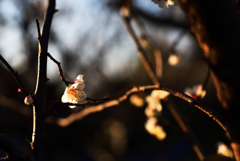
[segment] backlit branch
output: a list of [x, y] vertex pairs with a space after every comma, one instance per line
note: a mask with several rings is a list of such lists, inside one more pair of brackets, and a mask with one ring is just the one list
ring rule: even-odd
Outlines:
[[139, 57], [147, 72], [149, 76], [153, 82], [155, 84], [159, 84], [159, 82], [156, 76], [155, 75], [154, 71], [153, 71], [151, 66], [150, 63], [149, 63], [146, 55], [147, 55], [146, 53], [141, 46], [137, 37], [132, 28], [130, 24], [130, 20], [129, 17], [122, 16], [122, 21], [128, 34], [133, 41], [138, 53]]
[[134, 87], [130, 90], [128, 91], [122, 96], [117, 99], [112, 100], [96, 106], [90, 107], [87, 108], [80, 112], [76, 114], [73, 114], [66, 118], [58, 120], [58, 124], [62, 126], [66, 126], [70, 124], [74, 121], [78, 120], [91, 113], [100, 111], [106, 108], [107, 108], [118, 105], [122, 102], [124, 101], [132, 94], [140, 92], [143, 92], [155, 90], [163, 90], [167, 92], [186, 101], [190, 104], [196, 107], [202, 111], [218, 123], [222, 128], [224, 130], [227, 132], [227, 126], [225, 122], [221, 116], [217, 114], [214, 110], [202, 104], [196, 100], [189, 96], [176, 90], [174, 90], [168, 87], [161, 85], [151, 85], [147, 86]]
[[59, 62], [54, 58], [49, 54], [51, 53], [47, 53], [47, 55], [53, 62], [57, 64], [58, 68], [59, 75], [61, 80], [65, 85], [67, 88], [68, 84], [68, 81], [66, 81], [64, 76], [63, 73], [61, 66], [61, 63]]
[[[60, 78], [67, 88], [68, 84], [68, 81], [66, 81], [64, 76], [63, 73], [61, 66], [61, 63], [57, 61], [54, 57], [52, 57], [50, 53], [47, 53], [47, 55], [53, 62], [57, 64]], [[41, 36], [39, 22], [37, 18], [36, 21], [36, 22], [38, 34], [38, 38], [40, 47], [42, 48], [42, 42], [41, 38], [42, 40]]]
[[91, 105], [95, 105], [103, 102], [104, 101], [108, 100], [107, 98], [97, 99], [95, 99], [87, 98], [85, 102], [76, 104], [77, 103], [64, 103], [58, 100], [52, 101], [52, 103], [50, 103], [50, 104], [45, 115], [45, 119], [46, 118], [52, 114], [52, 113], [57, 112], [59, 111], [56, 111], [52, 108], [59, 106], [68, 106], [72, 105], [84, 107], [85, 109], [85, 106]]
[[37, 161], [41, 161], [44, 160], [43, 143], [43, 130], [44, 118], [43, 113], [44, 115], [43, 109], [44, 109], [43, 105], [44, 99], [45, 90], [47, 78], [47, 56], [49, 37], [50, 32], [50, 28], [52, 21], [53, 15], [56, 11], [55, 6], [55, 0], [48, 0], [47, 2], [45, 14], [42, 29], [40, 34], [40, 28], [37, 20], [38, 36], [39, 43], [38, 60], [38, 71], [36, 87], [34, 95], [33, 117], [33, 129], [31, 146], [34, 152], [34, 156]]
[[[144, 41], [152, 51], [154, 54], [156, 66], [156, 75], [152, 74], [154, 73], [149, 61], [147, 61], [145, 52], [141, 45], [138, 41], [138, 39], [131, 26], [129, 17], [128, 17], [123, 14], [122, 13], [122, 18], [127, 32], [130, 37], [134, 42], [139, 54], [138, 54], [148, 74], [152, 80], [152, 81], [155, 85], [159, 85], [162, 75], [162, 64], [163, 66], [161, 51], [150, 44], [151, 43], [147, 40], [146, 36], [143, 37]], [[195, 152], [199, 158], [200, 160], [204, 160], [206, 157], [206, 155], [200, 144], [197, 140], [190, 127], [186, 125], [181, 116], [182, 116], [181, 112], [175, 104], [173, 104], [173, 101], [169, 101], [170, 97], [169, 96], [162, 100], [166, 103], [167, 107], [179, 125], [182, 130], [191, 140], [192, 146]], [[139, 28], [143, 30], [142, 24], [138, 23]], [[179, 34], [182, 35], [174, 42], [178, 42], [181, 38], [183, 34]], [[178, 43], [174, 43], [172, 46], [176, 47], [174, 46]], [[134, 17], [137, 19], [137, 16]], [[141, 59], [141, 58], [145, 58], [146, 59]]]

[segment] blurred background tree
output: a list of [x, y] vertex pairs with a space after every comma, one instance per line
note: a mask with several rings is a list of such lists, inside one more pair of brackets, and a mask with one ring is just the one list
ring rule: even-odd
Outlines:
[[[66, 78], [73, 81], [79, 73], [83, 74], [86, 86], [85, 91], [90, 98], [98, 98], [106, 96], [110, 98], [116, 98], [122, 95], [133, 86], [152, 84], [151, 80], [146, 72], [137, 55], [136, 51], [123, 26], [119, 13], [122, 2], [107, 0], [102, 1], [92, 0], [84, 0], [78, 1], [56, 1], [56, 8], [60, 11], [55, 14], [52, 23], [49, 46], [49, 53], [61, 63]], [[66, 127], [62, 127], [54, 123], [53, 119], [66, 117], [81, 110], [81, 108], [71, 109], [64, 107], [59, 107], [58, 114], [47, 118], [45, 126], [45, 154], [47, 160], [94, 160], [98, 161], [133, 160], [192, 161], [198, 159], [186, 137], [171, 114], [163, 105], [163, 109], [160, 121], [168, 135], [165, 140], [159, 141], [145, 130], [144, 125], [147, 118], [144, 113], [144, 108], [135, 108], [129, 101], [125, 101], [119, 105], [87, 116]], [[208, 66], [202, 57], [202, 52], [195, 39], [189, 32], [188, 22], [182, 9], [177, 4], [167, 9], [162, 9], [150, 1], [133, 0], [133, 9], [144, 27], [146, 34], [161, 51], [163, 60], [163, 84], [181, 91], [188, 87], [204, 83], [208, 73]], [[42, 22], [45, 9], [45, 1], [37, 0], [0, 0], [0, 52], [19, 74], [28, 90], [33, 93], [37, 76], [37, 62], [38, 44], [35, 20], [38, 19]], [[24, 152], [32, 156], [31, 148], [26, 140], [31, 140], [32, 130], [32, 108], [23, 104], [24, 96], [17, 92], [18, 87], [11, 75], [4, 66], [0, 63], [0, 133], [4, 133], [17, 142]], [[178, 98], [174, 98], [184, 116], [204, 148], [209, 158], [217, 158], [217, 142], [228, 142], [223, 130], [208, 116]], [[59, 79], [57, 66], [48, 60], [48, 78], [46, 94], [46, 105], [52, 100], [60, 100], [65, 88], [64, 84]], [[207, 84], [206, 89], [207, 93], [202, 102], [215, 109], [221, 114], [225, 113], [216, 97], [211, 78]], [[178, 53], [181, 57], [181, 61], [175, 66], [171, 66], [167, 60], [172, 53]], [[137, 27], [135, 20], [131, 23], [139, 36], [141, 32]], [[6, 156], [4, 153], [0, 153], [0, 157]], [[150, 93], [145, 93], [144, 97]]]

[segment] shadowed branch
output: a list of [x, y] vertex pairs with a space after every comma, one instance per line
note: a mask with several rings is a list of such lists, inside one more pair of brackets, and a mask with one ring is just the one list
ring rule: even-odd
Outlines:
[[2, 158], [0, 158], [0, 160], [17, 161], [28, 161], [31, 159], [28, 156], [23, 153], [17, 143], [5, 135], [4, 134], [0, 134], [0, 149], [4, 151], [6, 155], [6, 157]]
[[14, 70], [9, 64], [2, 56], [0, 53], [0, 59], [9, 70], [12, 75], [16, 81], [22, 93], [27, 94], [25, 95], [29, 95], [29, 94], [25, 89], [22, 84], [22, 83], [19, 78], [18, 75], [17, 71]]
[[55, 0], [48, 0], [46, 5], [46, 9], [42, 28], [41, 32], [40, 34], [40, 29], [38, 21], [36, 21], [37, 25], [38, 33], [39, 46], [38, 59], [38, 71], [36, 87], [34, 96], [33, 117], [33, 129], [31, 146], [34, 152], [34, 156], [37, 161], [41, 161], [44, 160], [43, 144], [44, 114], [43, 110], [44, 108], [43, 106], [45, 89], [46, 85], [47, 77], [47, 56], [49, 37], [51, 24], [52, 22], [53, 15], [56, 11], [55, 6]]

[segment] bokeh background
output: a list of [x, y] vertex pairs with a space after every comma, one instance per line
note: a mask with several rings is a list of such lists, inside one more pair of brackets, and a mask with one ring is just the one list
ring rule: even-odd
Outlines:
[[[56, 0], [56, 7], [59, 11], [54, 16], [52, 25], [48, 52], [61, 63], [66, 80], [73, 81], [77, 75], [83, 74], [86, 86], [85, 91], [90, 98], [117, 98], [134, 86], [148, 85], [152, 83], [138, 57], [137, 52], [123, 25], [119, 12], [121, 1], [105, 0], [83, 0], [79, 1], [73, 0]], [[163, 103], [163, 110], [159, 118], [160, 122], [167, 134], [166, 139], [160, 141], [146, 131], [144, 127], [147, 118], [144, 112], [147, 103], [141, 108], [135, 107], [127, 100], [116, 106], [89, 115], [66, 127], [62, 127], [51, 121], [57, 118], [63, 118], [80, 111], [81, 107], [74, 109], [66, 107], [60, 107], [58, 113], [46, 119], [45, 130], [45, 140], [44, 144], [46, 160], [53, 161], [79, 161], [118, 161], [122, 160], [131, 161], [193, 161], [198, 159], [186, 137], [168, 110]], [[193, 36], [189, 32], [187, 20], [184, 13], [178, 5], [172, 6], [167, 9], [162, 9], [149, 0], [134, 0], [133, 7], [134, 11], [142, 23], [148, 37], [161, 51], [163, 58], [163, 84], [183, 92], [186, 87], [190, 87], [204, 82], [208, 72], [208, 67], [202, 58], [201, 51]], [[37, 61], [38, 47], [37, 30], [35, 20], [38, 19], [42, 25], [46, 2], [42, 0], [0, 0], [0, 53], [18, 73], [28, 91], [34, 93], [37, 75]], [[25, 96], [17, 91], [18, 87], [14, 79], [4, 65], [0, 62], [0, 133], [6, 134], [12, 139], [17, 142], [24, 152], [32, 156], [31, 150], [27, 140], [31, 140], [32, 126], [32, 106], [26, 106], [23, 102]], [[189, 124], [211, 160], [216, 157], [217, 146], [218, 142], [228, 143], [224, 132], [214, 121], [196, 108], [177, 98], [173, 98], [185, 117], [185, 121]], [[57, 65], [48, 60], [48, 79], [46, 93], [46, 106], [53, 100], [60, 100], [65, 88], [58, 75]], [[221, 113], [222, 111], [215, 95], [215, 91], [211, 79], [209, 79], [206, 88], [207, 93], [202, 102]], [[172, 52], [176, 52], [182, 56], [179, 64], [175, 66], [168, 65], [167, 59]], [[140, 35], [140, 31], [133, 20], [132, 24], [136, 33]], [[4, 153], [0, 151], [0, 157], [5, 157]], [[144, 92], [143, 98], [149, 94]]]

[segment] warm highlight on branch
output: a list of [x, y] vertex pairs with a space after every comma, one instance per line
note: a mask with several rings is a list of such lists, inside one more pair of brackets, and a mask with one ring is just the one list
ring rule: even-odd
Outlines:
[[95, 106], [89, 107], [80, 112], [76, 114], [73, 114], [68, 117], [63, 119], [59, 119], [57, 123], [62, 126], [66, 126], [77, 120], [79, 120], [85, 116], [91, 113], [100, 111], [106, 108], [118, 105], [122, 102], [126, 100], [130, 95], [135, 93], [142, 92], [151, 91], [155, 89], [162, 90], [166, 91], [167, 92], [186, 101], [192, 105], [196, 107], [205, 113], [214, 120], [221, 126], [223, 130], [227, 131], [227, 126], [222, 117], [219, 115], [212, 109], [202, 104], [196, 100], [189, 96], [185, 94], [162, 85], [148, 85], [150, 86], [145, 86], [135, 87], [125, 93], [126, 94], [122, 96], [117, 99], [112, 100], [102, 104]]

